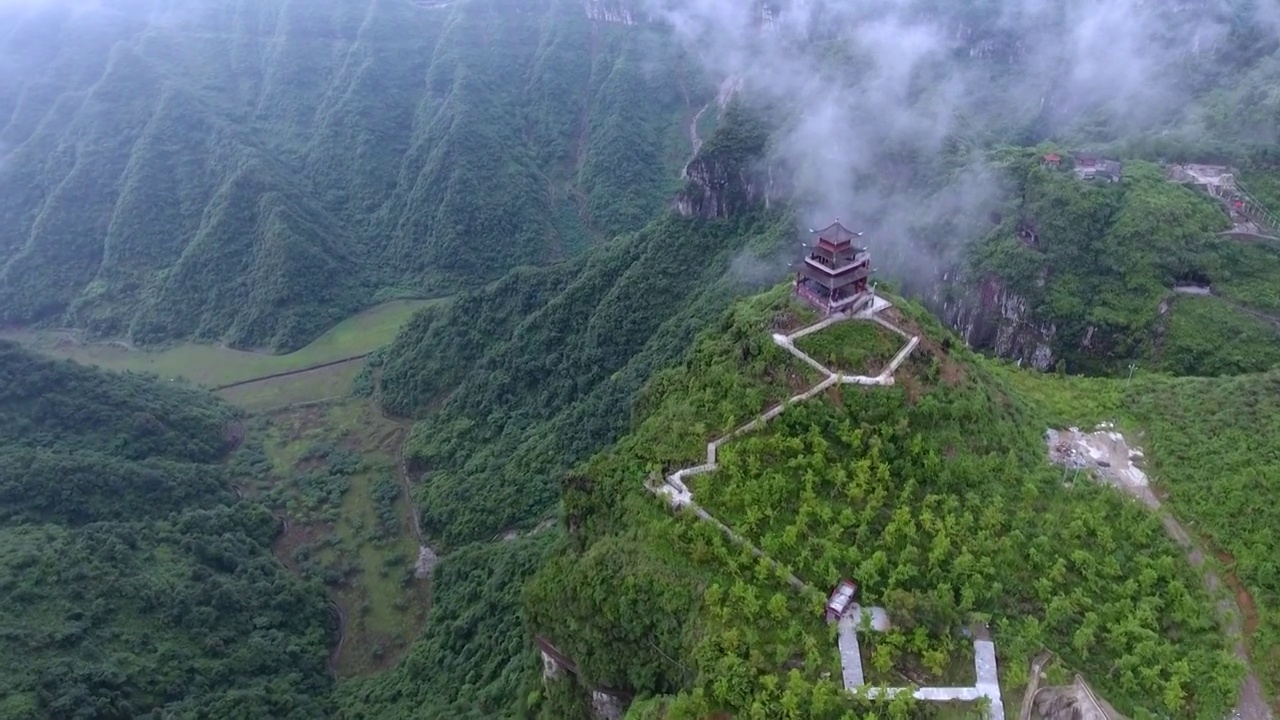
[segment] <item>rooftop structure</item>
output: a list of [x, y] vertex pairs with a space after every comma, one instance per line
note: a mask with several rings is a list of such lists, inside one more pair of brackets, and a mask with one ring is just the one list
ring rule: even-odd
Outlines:
[[856, 593], [857, 587], [853, 580], [843, 579], [833, 590], [827, 602], [825, 614], [827, 621], [836, 621], [842, 618], [853, 604], [853, 599]]
[[1054, 153], [1048, 153], [1043, 156], [1043, 163], [1047, 166], [1055, 168], [1060, 166], [1062, 159], [1061, 155]]
[[1074, 157], [1075, 173], [1080, 180], [1089, 180], [1100, 179], [1109, 182], [1119, 182], [1122, 178], [1122, 164], [1118, 161], [1106, 159], [1091, 155], [1080, 154]]
[[807, 254], [797, 265], [795, 280], [795, 293], [824, 313], [855, 311], [871, 299], [867, 286], [870, 273], [870, 254], [866, 249], [855, 244], [861, 233], [854, 233], [837, 221], [831, 225], [814, 233], [814, 238], [805, 245]]

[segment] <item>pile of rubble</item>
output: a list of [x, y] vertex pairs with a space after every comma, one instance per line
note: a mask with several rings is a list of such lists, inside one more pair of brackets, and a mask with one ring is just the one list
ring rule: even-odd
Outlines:
[[1129, 446], [1124, 436], [1115, 430], [1113, 423], [1101, 423], [1091, 432], [1084, 432], [1074, 426], [1065, 430], [1046, 430], [1046, 438], [1050, 461], [1072, 470], [1089, 469], [1101, 478], [1109, 480], [1126, 488], [1146, 488], [1149, 484], [1148, 476], [1134, 463], [1143, 461], [1144, 456], [1141, 449]]

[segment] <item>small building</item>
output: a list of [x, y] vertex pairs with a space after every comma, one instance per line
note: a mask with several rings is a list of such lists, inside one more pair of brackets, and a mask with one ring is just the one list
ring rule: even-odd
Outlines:
[[824, 313], [855, 311], [871, 299], [868, 290], [868, 281], [870, 274], [870, 255], [867, 249], [856, 245], [854, 241], [861, 237], [861, 233], [853, 233], [837, 221], [831, 225], [814, 233], [816, 239], [806, 244], [807, 254], [798, 264], [795, 280], [795, 293]]
[[846, 578], [840, 581], [830, 594], [825, 611], [825, 617], [828, 622], [839, 621], [853, 605], [853, 600], [856, 594], [857, 586], [852, 580]]
[[1118, 161], [1106, 159], [1091, 155], [1080, 154], [1074, 157], [1074, 170], [1077, 177], [1082, 180], [1092, 180], [1099, 179], [1108, 182], [1119, 182], [1122, 178], [1122, 164]]
[[1056, 169], [1060, 167], [1062, 159], [1061, 155], [1054, 153], [1048, 153], [1043, 156], [1042, 161], [1045, 166], [1051, 168]]

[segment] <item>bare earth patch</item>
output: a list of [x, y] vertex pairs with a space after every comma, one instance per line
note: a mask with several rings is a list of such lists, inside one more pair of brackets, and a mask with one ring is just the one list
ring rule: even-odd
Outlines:
[[1149, 479], [1145, 473], [1136, 463], [1145, 459], [1141, 449], [1131, 448], [1122, 434], [1114, 430], [1110, 423], [1102, 423], [1092, 432], [1084, 432], [1075, 427], [1064, 430], [1048, 430], [1046, 434], [1051, 462], [1062, 465], [1068, 470], [1090, 470], [1094, 476], [1132, 495], [1151, 508], [1159, 508], [1160, 502], [1150, 488]]
[[1238, 702], [1231, 720], [1272, 720], [1274, 716], [1265, 698], [1260, 681], [1250, 662], [1246, 641], [1250, 628], [1257, 625], [1255, 602], [1229, 567], [1222, 575], [1205, 564], [1205, 554], [1193, 537], [1172, 514], [1162, 511], [1162, 501], [1150, 486], [1148, 475], [1137, 465], [1145, 458], [1141, 449], [1131, 446], [1111, 423], [1102, 423], [1091, 433], [1075, 428], [1045, 431], [1050, 462], [1064, 466], [1064, 480], [1070, 470], [1087, 470], [1088, 474], [1127, 493], [1158, 514], [1168, 536], [1184, 550], [1189, 563], [1202, 572], [1205, 584], [1211, 595], [1217, 597], [1224, 578], [1235, 599], [1221, 598], [1216, 605], [1218, 618], [1228, 635], [1234, 639], [1234, 653], [1247, 670], [1241, 686]]

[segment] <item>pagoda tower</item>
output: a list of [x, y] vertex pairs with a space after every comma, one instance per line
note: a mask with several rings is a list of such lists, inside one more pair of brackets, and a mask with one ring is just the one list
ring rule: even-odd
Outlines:
[[795, 293], [824, 313], [855, 312], [872, 297], [867, 288], [870, 271], [870, 255], [867, 249], [854, 243], [862, 236], [846, 228], [837, 220], [832, 225], [814, 233], [816, 240], [805, 243], [807, 254], [796, 266]]

